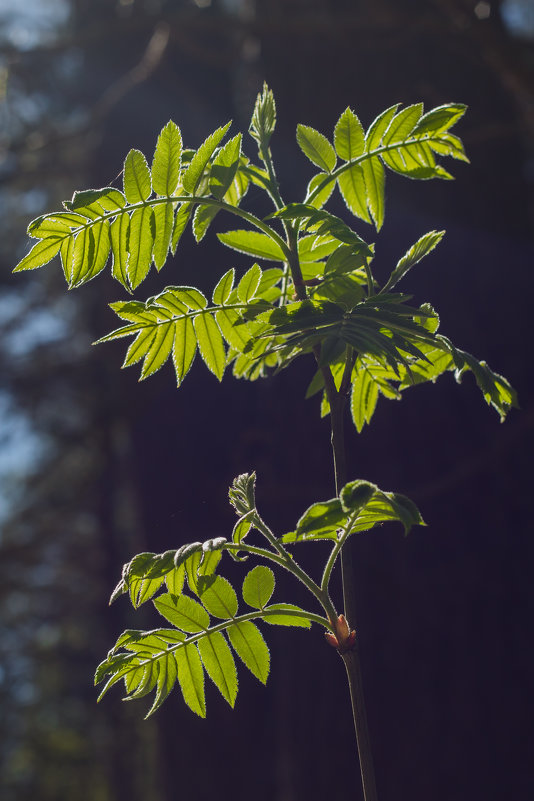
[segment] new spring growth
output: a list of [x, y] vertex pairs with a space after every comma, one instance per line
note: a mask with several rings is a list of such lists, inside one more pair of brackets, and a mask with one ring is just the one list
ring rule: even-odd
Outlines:
[[337, 649], [340, 653], [344, 653], [350, 650], [354, 647], [356, 639], [356, 634], [355, 630], [351, 630], [344, 615], [340, 614], [337, 619], [338, 620], [331, 621], [335, 629], [335, 634], [329, 632], [325, 632], [325, 637], [328, 643], [333, 647]]

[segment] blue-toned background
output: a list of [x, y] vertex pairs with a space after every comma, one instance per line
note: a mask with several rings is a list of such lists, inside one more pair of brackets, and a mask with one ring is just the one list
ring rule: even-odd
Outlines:
[[[333, 495], [327, 420], [319, 420], [318, 399], [303, 400], [314, 365], [305, 361], [279, 376], [252, 385], [226, 378], [221, 386], [198, 362], [178, 392], [170, 366], [138, 385], [136, 367], [120, 373], [125, 341], [92, 349], [89, 344], [117, 324], [106, 303], [124, 298], [124, 291], [107, 276], [67, 294], [59, 265], [13, 277], [11, 269], [27, 250], [26, 224], [80, 189], [113, 183], [131, 146], [151, 156], [159, 131], [170, 117], [181, 127], [186, 146], [195, 146], [226, 120], [246, 131], [256, 93], [266, 79], [277, 99], [278, 125], [272, 146], [285, 198], [301, 198], [312, 172], [295, 141], [296, 124], [303, 121], [328, 135], [348, 104], [367, 127], [379, 111], [396, 102], [467, 102], [471, 108], [459, 128], [472, 164], [452, 163], [455, 182], [413, 182], [389, 173], [386, 221], [377, 246], [377, 269], [383, 276], [418, 237], [433, 228], [448, 230], [438, 250], [411, 273], [404, 288], [439, 309], [443, 333], [512, 380], [522, 405], [502, 426], [468, 375], [458, 388], [450, 374], [434, 385], [408, 390], [402, 403], [381, 400], [370, 430], [349, 431], [349, 474], [412, 496], [429, 525], [404, 538], [399, 526], [384, 527], [354, 540], [364, 680], [380, 801], [528, 801], [533, 795], [532, 742], [532, 465], [534, 412], [531, 350], [534, 195], [534, 12], [530, 0], [373, 0], [23, 0], [0, 0], [0, 795], [3, 801], [173, 801], [177, 800], [354, 801], [361, 793], [343, 665], [318, 632], [267, 631], [273, 669], [266, 689], [242, 669], [236, 711], [231, 711], [212, 686], [207, 689], [208, 720], [199, 720], [184, 705], [177, 690], [151, 720], [143, 722], [147, 700], [123, 704], [118, 688], [96, 707], [92, 672], [122, 629], [158, 626], [150, 608], [134, 613], [125, 599], [106, 607], [123, 563], [139, 550], [159, 551], [230, 532], [234, 518], [225, 498], [234, 475], [256, 468], [260, 509], [276, 531], [290, 530], [309, 503]], [[208, 290], [228, 267], [245, 270], [250, 261], [219, 246], [213, 235], [198, 248], [188, 231], [174, 260], [138, 290], [140, 300], [167, 284], [194, 284]], [[268, 213], [260, 193], [252, 189], [247, 199], [259, 213]], [[300, 601], [291, 584], [280, 583], [278, 599]], [[309, 567], [319, 570], [323, 553], [309, 545]], [[361, 223], [361, 234], [372, 241], [373, 230]], [[237, 582], [243, 572], [229, 566]]]

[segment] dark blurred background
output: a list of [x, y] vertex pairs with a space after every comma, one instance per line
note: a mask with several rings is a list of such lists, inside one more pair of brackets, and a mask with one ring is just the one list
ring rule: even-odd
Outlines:
[[[295, 124], [303, 121], [330, 136], [339, 114], [350, 104], [366, 126], [389, 104], [464, 102], [471, 108], [459, 128], [472, 164], [452, 163], [456, 182], [413, 182], [388, 174], [388, 209], [375, 263], [384, 276], [409, 245], [430, 228], [448, 229], [441, 248], [411, 274], [404, 287], [440, 311], [443, 333], [511, 379], [522, 405], [502, 426], [468, 375], [458, 388], [450, 374], [436, 384], [407, 391], [402, 404], [381, 400], [372, 427], [359, 436], [349, 428], [349, 474], [407, 494], [419, 504], [428, 525], [404, 538], [399, 526], [387, 526], [354, 540], [363, 671], [380, 801], [524, 801], [533, 798], [532, 677], [532, 456], [534, 411], [530, 348], [534, 213], [534, 6], [531, 0], [108, 0], [0, 0], [0, 557], [0, 794], [3, 801], [159, 801], [254, 798], [258, 801], [354, 800], [361, 792], [343, 664], [317, 631], [267, 630], [273, 669], [266, 689], [240, 669], [240, 690], [233, 713], [212, 686], [207, 688], [208, 720], [195, 718], [176, 690], [155, 717], [143, 722], [147, 699], [124, 705], [117, 689], [96, 707], [92, 672], [122, 629], [158, 626], [154, 610], [133, 611], [124, 598], [109, 609], [106, 602], [125, 561], [140, 550], [159, 551], [230, 532], [234, 519], [226, 500], [227, 485], [237, 473], [256, 468], [263, 516], [279, 531], [289, 530], [309, 503], [333, 495], [328, 422], [318, 418], [318, 401], [302, 397], [314, 369], [311, 360], [262, 383], [218, 382], [199, 362], [178, 392], [170, 366], [140, 385], [136, 369], [119, 372], [125, 342], [91, 349], [90, 343], [117, 324], [106, 304], [125, 295], [107, 276], [67, 295], [59, 265], [13, 277], [10, 270], [27, 250], [26, 223], [82, 189], [113, 182], [130, 147], [152, 154], [158, 132], [170, 117], [181, 126], [186, 145], [195, 146], [229, 118], [246, 130], [257, 91], [266, 79], [276, 95], [279, 122], [272, 146], [286, 199], [301, 198], [312, 170], [295, 143]], [[198, 249], [189, 231], [159, 280], [149, 279], [137, 294], [141, 300], [167, 283], [194, 284], [208, 290], [230, 265], [243, 271], [251, 262], [220, 247], [212, 234]], [[308, 566], [319, 571], [323, 550], [309, 545]], [[300, 600], [298, 589], [280, 583], [279, 600]], [[248, 199], [259, 213], [268, 213], [260, 193], [252, 189]], [[372, 241], [374, 232], [362, 222], [361, 233]], [[230, 566], [230, 574], [239, 582], [244, 571]]]

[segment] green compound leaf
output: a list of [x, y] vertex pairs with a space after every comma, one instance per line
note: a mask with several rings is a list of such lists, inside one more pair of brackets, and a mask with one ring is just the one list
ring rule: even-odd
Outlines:
[[158, 271], [161, 270], [167, 259], [171, 243], [174, 221], [174, 213], [173, 204], [170, 202], [154, 206], [155, 233], [155, 237], [153, 252], [153, 259]]
[[126, 199], [123, 193], [117, 189], [112, 187], [105, 187], [100, 189], [93, 189], [74, 192], [72, 199], [67, 205], [71, 210], [90, 218], [98, 218], [104, 212], [120, 211], [126, 204]]
[[150, 173], [145, 157], [139, 150], [131, 149], [125, 160], [123, 178], [125, 197], [129, 204], [136, 204], [148, 200], [152, 192]]
[[362, 171], [369, 211], [374, 222], [377, 231], [380, 230], [383, 224], [385, 211], [385, 171], [381, 161], [378, 157], [373, 157], [362, 162]]
[[171, 248], [173, 253], [176, 252], [179, 242], [193, 212], [194, 204], [186, 202], [181, 204], [175, 216], [173, 230], [171, 240]]
[[204, 686], [204, 672], [199, 652], [195, 643], [189, 643], [178, 649], [175, 653], [175, 657], [177, 665], [177, 675], [185, 703], [189, 706], [192, 711], [203, 718], [206, 716], [206, 708]]
[[446, 231], [436, 231], [434, 230], [427, 233], [414, 243], [399, 261], [381, 292], [387, 292], [397, 284], [406, 274], [412, 267], [420, 261], [439, 244]]
[[237, 654], [246, 666], [261, 682], [265, 684], [269, 675], [270, 661], [270, 657], [268, 648], [258, 628], [250, 621], [242, 621], [232, 624], [227, 631], [230, 642]]
[[225, 145], [219, 152], [213, 161], [210, 172], [209, 185], [210, 191], [217, 200], [222, 200], [233, 181], [239, 164], [242, 135], [238, 134]]
[[124, 286], [129, 291], [131, 292], [127, 269], [128, 261], [128, 246], [130, 222], [130, 216], [126, 213], [117, 215], [110, 226], [111, 249], [112, 255], [112, 276]]
[[65, 239], [70, 238], [70, 232], [63, 235], [53, 235], [41, 240], [35, 244], [27, 255], [18, 263], [12, 272], [17, 272], [36, 269], [50, 262], [58, 253]]
[[382, 145], [387, 146], [402, 141], [408, 137], [421, 117], [423, 112], [423, 103], [417, 103], [407, 107], [394, 116], [382, 138]]
[[346, 519], [346, 514], [339, 499], [333, 499], [328, 501], [315, 503], [309, 508], [299, 520], [297, 524], [296, 534], [298, 539], [305, 539], [310, 535], [317, 537], [331, 536], [335, 532], [342, 526]]
[[313, 200], [309, 201], [309, 205], [319, 209], [328, 201], [335, 187], [335, 182], [331, 180], [324, 181], [329, 178], [327, 173], [322, 172], [312, 177], [307, 187], [306, 198], [307, 198], [316, 190], [321, 187]]
[[128, 279], [132, 289], [136, 289], [146, 277], [149, 271], [151, 263], [156, 231], [154, 212], [148, 205], [134, 210], [131, 216], [128, 245], [129, 255], [127, 269]]
[[238, 689], [237, 673], [234, 658], [224, 636], [221, 632], [213, 632], [198, 641], [198, 647], [201, 659], [206, 671], [227, 702], [233, 709]]
[[197, 349], [197, 343], [195, 331], [192, 320], [187, 317], [183, 317], [174, 323], [175, 331], [174, 345], [172, 355], [173, 363], [175, 370], [177, 386], [179, 386], [191, 368]]
[[286, 257], [277, 243], [269, 236], [260, 232], [245, 230], [238, 230], [217, 234], [219, 240], [227, 246], [237, 251], [260, 258], [268, 260], [281, 261], [285, 261]]
[[150, 599], [159, 591], [163, 583], [163, 577], [153, 578], [138, 578], [132, 577], [129, 583], [129, 593], [131, 602], [133, 607], [137, 608]]
[[307, 613], [299, 607], [291, 604], [280, 603], [271, 605], [265, 608], [262, 618], [266, 622], [272, 625], [298, 627], [307, 629], [311, 628], [311, 621], [305, 617]]
[[199, 186], [205, 169], [216, 148], [230, 127], [231, 121], [224, 126], [219, 128], [209, 136], [196, 152], [183, 176], [183, 186], [185, 190], [194, 195]]
[[254, 297], [259, 286], [262, 272], [260, 267], [255, 263], [244, 275], [239, 282], [237, 288], [237, 294], [240, 301], [247, 303]]
[[309, 126], [298, 124], [296, 137], [299, 145], [304, 154], [318, 167], [326, 172], [332, 172], [336, 165], [337, 160], [335, 150], [325, 136]]
[[231, 268], [221, 277], [213, 291], [212, 300], [215, 305], [223, 305], [227, 302], [233, 287], [235, 276], [235, 269]]
[[365, 143], [365, 148], [366, 152], [370, 152], [379, 147], [383, 137], [399, 107], [399, 104], [395, 104], [384, 111], [373, 121], [366, 134]]
[[188, 596], [182, 595], [178, 597], [174, 596], [169, 593], [166, 593], [161, 595], [153, 601], [154, 605], [159, 613], [167, 620], [179, 629], [189, 633], [197, 633], [206, 630], [209, 626], [209, 615], [204, 607], [196, 601]]
[[200, 599], [205, 607], [212, 616], [222, 619], [234, 618], [237, 615], [238, 605], [237, 595], [229, 582], [224, 578], [220, 576], [215, 576], [213, 581], [208, 584], [207, 588], [200, 593]]
[[370, 372], [364, 368], [359, 371], [356, 379], [353, 381], [351, 395], [351, 412], [352, 418], [358, 432], [361, 432], [365, 424], [370, 422], [376, 408], [379, 391], [379, 385]]
[[467, 110], [467, 106], [463, 104], [445, 104], [434, 109], [423, 115], [413, 130], [413, 133], [420, 135], [430, 133], [437, 133], [446, 131], [460, 120]]
[[338, 540], [342, 542], [352, 533], [366, 531], [383, 522], [395, 520], [401, 522], [407, 534], [413, 525], [425, 525], [416, 506], [406, 497], [397, 493], [385, 493], [369, 482], [362, 480], [356, 480], [348, 484], [341, 490], [340, 497], [311, 505], [298, 522], [296, 530], [283, 536], [281, 542], [290, 543], [305, 541]]
[[347, 161], [356, 158], [362, 154], [364, 150], [364, 132], [361, 124], [358, 118], [349, 107], [342, 114], [336, 124], [334, 134], [334, 145], [338, 156], [342, 159]]
[[158, 371], [167, 361], [172, 351], [175, 337], [175, 325], [171, 322], [160, 325], [151, 339], [149, 347], [144, 355], [144, 361], [140, 377], [141, 381]]
[[170, 196], [174, 194], [178, 184], [181, 165], [182, 139], [180, 130], [174, 122], [170, 121], [162, 130], [158, 138], [153, 160], [151, 173], [154, 192], [161, 196]]
[[[355, 164], [347, 170], [339, 175], [338, 180], [339, 189], [346, 204], [349, 209], [353, 214], [366, 222], [371, 223], [371, 219], [367, 207], [367, 194], [365, 178], [365, 174], [361, 165]], [[371, 191], [375, 191], [376, 187], [372, 186]]]
[[[110, 249], [110, 240], [109, 223], [105, 221], [97, 221], [90, 228], [85, 229], [83, 239], [81, 233], [75, 240], [73, 255], [73, 268], [69, 287], [77, 287], [92, 279], [103, 270], [108, 260]], [[78, 248], [78, 240], [83, 244]]]
[[165, 575], [164, 580], [169, 593], [172, 595], [178, 596], [182, 594], [185, 580], [185, 567], [183, 564], [178, 567], [173, 569]]
[[158, 659], [154, 666], [157, 672], [156, 685], [156, 692], [154, 701], [146, 717], [148, 717], [158, 709], [167, 697], [173, 688], [178, 677], [177, 664], [175, 656], [172, 652], [164, 655]]
[[196, 316], [193, 321], [194, 328], [201, 356], [209, 370], [221, 381], [226, 367], [226, 353], [221, 333], [217, 324], [214, 318], [211, 314], [205, 314]]
[[257, 609], [263, 609], [268, 603], [274, 591], [275, 585], [275, 578], [271, 569], [262, 565], [258, 565], [251, 570], [244, 579], [242, 592], [244, 601], [250, 606]]

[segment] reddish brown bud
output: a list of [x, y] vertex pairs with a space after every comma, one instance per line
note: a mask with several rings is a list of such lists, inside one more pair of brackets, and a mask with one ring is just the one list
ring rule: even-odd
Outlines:
[[331, 620], [331, 622], [335, 629], [335, 634], [329, 632], [325, 632], [325, 637], [328, 643], [333, 647], [334, 647], [341, 653], [348, 651], [355, 646], [356, 638], [356, 633], [354, 630], [350, 630], [348, 623], [344, 615], [340, 614], [337, 619]]
[[325, 638], [328, 643], [333, 647], [337, 649], [339, 646], [338, 640], [333, 633], [326, 631], [325, 634]]

